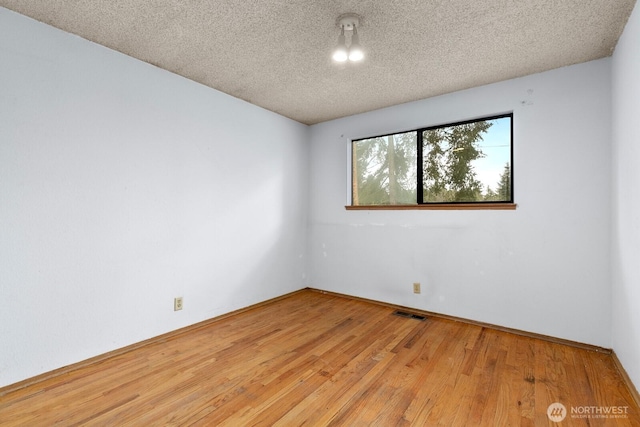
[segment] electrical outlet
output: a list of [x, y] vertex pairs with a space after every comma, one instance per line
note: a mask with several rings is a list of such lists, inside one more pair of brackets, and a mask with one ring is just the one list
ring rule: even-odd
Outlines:
[[175, 298], [174, 299], [174, 311], [178, 311], [183, 309], [183, 298], [181, 297], [177, 297]]
[[418, 282], [414, 283], [413, 284], [413, 292], [416, 294], [420, 294], [421, 292], [421, 287], [420, 283], [416, 283]]

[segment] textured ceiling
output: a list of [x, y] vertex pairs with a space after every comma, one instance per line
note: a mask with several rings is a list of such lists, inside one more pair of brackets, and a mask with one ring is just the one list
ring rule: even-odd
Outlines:
[[[595, 59], [611, 55], [636, 0], [450, 0], [243, 0], [0, 0], [2, 6], [304, 123], [310, 124]], [[362, 63], [337, 65], [329, 59], [338, 37], [336, 18], [344, 12], [355, 12], [364, 18], [358, 32], [367, 56]]]

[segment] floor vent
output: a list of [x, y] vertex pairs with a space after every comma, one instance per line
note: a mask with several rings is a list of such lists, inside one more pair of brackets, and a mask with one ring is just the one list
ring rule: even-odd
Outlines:
[[398, 310], [393, 313], [393, 314], [397, 316], [408, 318], [411, 318], [422, 321], [426, 320], [426, 317], [421, 315], [406, 312]]

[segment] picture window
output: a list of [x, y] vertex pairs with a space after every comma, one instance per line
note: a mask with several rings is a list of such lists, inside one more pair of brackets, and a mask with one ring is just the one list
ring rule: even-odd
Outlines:
[[475, 204], [479, 205], [513, 203], [513, 114], [507, 114], [473, 120], [424, 128], [405, 132], [352, 140], [352, 206], [399, 206], [446, 204]]

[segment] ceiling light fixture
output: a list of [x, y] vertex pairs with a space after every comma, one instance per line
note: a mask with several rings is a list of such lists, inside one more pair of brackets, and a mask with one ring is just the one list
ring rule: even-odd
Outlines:
[[[364, 57], [364, 53], [360, 45], [359, 38], [357, 31], [357, 27], [361, 24], [362, 19], [359, 15], [352, 13], [348, 13], [339, 16], [336, 21], [337, 26], [340, 28], [340, 33], [337, 45], [333, 52], [332, 59], [337, 62], [344, 62], [348, 60], [354, 62], [361, 61]], [[351, 32], [350, 44], [348, 47], [346, 43], [345, 31]]]

